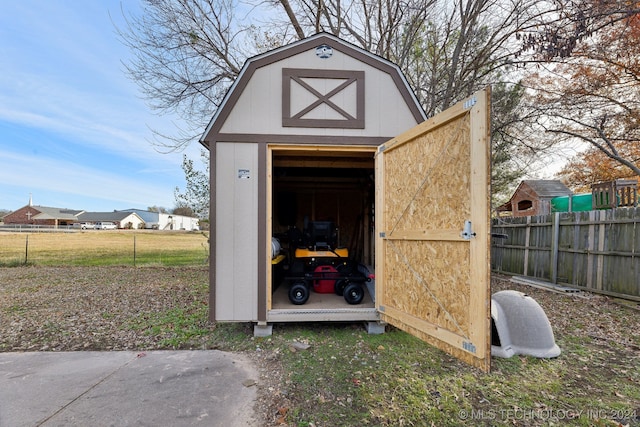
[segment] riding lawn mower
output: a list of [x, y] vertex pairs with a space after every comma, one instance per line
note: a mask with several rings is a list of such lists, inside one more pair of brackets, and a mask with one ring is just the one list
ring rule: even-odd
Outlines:
[[329, 221], [306, 222], [302, 235], [297, 229], [290, 230], [289, 237], [292, 253], [288, 274], [284, 279], [289, 285], [288, 295], [290, 302], [296, 305], [302, 305], [308, 301], [311, 289], [318, 293], [333, 293], [343, 297], [348, 304], [361, 304], [365, 293], [363, 285], [374, 277], [363, 264], [349, 258], [348, 248], [337, 248], [337, 231], [333, 222]]

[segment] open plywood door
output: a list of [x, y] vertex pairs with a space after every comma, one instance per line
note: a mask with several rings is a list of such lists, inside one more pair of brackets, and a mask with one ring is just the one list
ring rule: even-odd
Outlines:
[[486, 89], [379, 147], [376, 157], [376, 303], [382, 320], [413, 334], [458, 358], [485, 371], [490, 369], [490, 143], [489, 128], [490, 90]]

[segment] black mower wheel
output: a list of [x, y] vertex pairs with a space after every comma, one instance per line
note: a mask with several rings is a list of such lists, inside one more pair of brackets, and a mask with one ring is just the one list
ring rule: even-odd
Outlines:
[[336, 279], [334, 286], [334, 290], [335, 294], [339, 296], [343, 296], [344, 295], [344, 291], [346, 287], [348, 284], [347, 280], [343, 279], [338, 279], [337, 281]]
[[344, 290], [344, 297], [347, 303], [355, 305], [361, 303], [364, 297], [364, 290], [361, 285], [354, 283], [349, 283]]
[[288, 294], [291, 303], [297, 305], [301, 305], [306, 303], [309, 297], [309, 290], [304, 282], [295, 282], [290, 288]]

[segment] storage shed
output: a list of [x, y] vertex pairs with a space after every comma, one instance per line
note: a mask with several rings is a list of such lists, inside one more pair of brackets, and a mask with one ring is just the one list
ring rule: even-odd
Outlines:
[[573, 192], [559, 180], [523, 180], [515, 190], [509, 201], [497, 208], [498, 214], [504, 215], [510, 213], [515, 217], [539, 215], [546, 215], [552, 212], [551, 200], [558, 197], [569, 196], [573, 195]]
[[[210, 320], [255, 322], [255, 334], [270, 334], [272, 323], [310, 321], [364, 321], [372, 332], [383, 330], [387, 322], [406, 330], [484, 370], [489, 370], [490, 348], [489, 275], [489, 90], [482, 91], [428, 121], [398, 66], [331, 35], [322, 33], [249, 59], [207, 127], [200, 142], [210, 150], [211, 202]], [[292, 277], [314, 283], [310, 294], [291, 292], [297, 282]], [[338, 257], [339, 264], [320, 265], [310, 273], [306, 268], [324, 258]], [[295, 263], [304, 258], [304, 269]]]

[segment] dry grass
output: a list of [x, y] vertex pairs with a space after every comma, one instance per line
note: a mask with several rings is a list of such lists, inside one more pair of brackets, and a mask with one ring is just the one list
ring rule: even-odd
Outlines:
[[201, 348], [211, 329], [207, 321], [208, 267], [155, 267], [151, 268], [117, 267], [55, 267], [27, 266], [11, 268], [0, 268], [0, 351], [122, 350], [168, 348]]
[[0, 248], [0, 266], [25, 264], [52, 265], [133, 265], [155, 264], [162, 265], [202, 265], [208, 260], [208, 237], [203, 233], [143, 231], [136, 230], [96, 231], [92, 230], [80, 232], [12, 233], [3, 233]]

